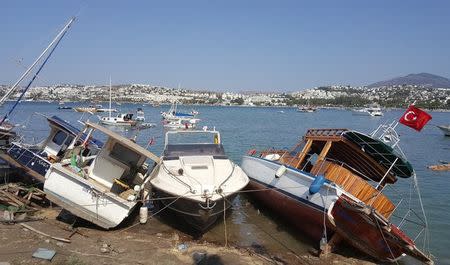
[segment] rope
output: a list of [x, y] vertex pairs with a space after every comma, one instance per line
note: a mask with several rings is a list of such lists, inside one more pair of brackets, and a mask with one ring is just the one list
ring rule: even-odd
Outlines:
[[387, 246], [390, 253], [392, 257], [396, 264], [399, 264], [390, 247], [386, 239], [379, 223], [376, 217], [372, 219], [375, 219], [377, 226], [378, 230], [379, 230], [386, 245]]
[[[152, 218], [170, 206], [174, 203], [179, 199], [183, 197], [184, 195], [188, 193], [187, 191], [185, 194], [179, 196], [174, 200], [160, 209], [156, 212], [152, 214], [149, 218]], [[136, 223], [130, 226], [119, 231], [117, 232], [120, 233], [124, 232], [139, 224], [141, 223], [139, 222]]]

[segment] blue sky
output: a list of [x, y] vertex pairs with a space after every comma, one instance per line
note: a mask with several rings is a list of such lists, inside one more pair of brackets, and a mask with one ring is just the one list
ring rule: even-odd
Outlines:
[[230, 1], [61, 1], [3, 1], [0, 10], [0, 84], [11, 84], [21, 75], [25, 65], [29, 65], [72, 15], [77, 15], [78, 19], [42, 73], [38, 84], [72, 83], [89, 84], [107, 84], [111, 75], [114, 83], [143, 83], [200, 89], [245, 91], [250, 90], [275, 91], [292, 91], [322, 85], [339, 84], [362, 85], [410, 73], [428, 72], [450, 78], [450, 18], [450, 1], [349, 1]]

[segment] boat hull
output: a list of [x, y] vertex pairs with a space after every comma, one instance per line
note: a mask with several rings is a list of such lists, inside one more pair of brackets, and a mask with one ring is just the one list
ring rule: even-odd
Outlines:
[[450, 136], [450, 126], [436, 126], [443, 131], [445, 136]]
[[219, 218], [223, 216], [224, 211], [228, 211], [232, 207], [232, 202], [238, 194], [231, 194], [225, 197], [225, 205], [223, 198], [210, 202], [210, 207], [208, 210], [205, 202], [202, 203], [197, 200], [190, 199], [189, 197], [173, 195], [162, 190], [154, 187], [153, 192], [163, 208], [166, 207], [172, 211], [175, 214], [183, 219], [183, 221], [195, 230], [201, 232], [206, 232]]
[[103, 228], [108, 229], [113, 228], [120, 224], [133, 210], [138, 203], [134, 201], [127, 201], [110, 192], [105, 191], [105, 188], [98, 187], [94, 185], [87, 180], [68, 170], [59, 166], [54, 165], [48, 170], [44, 186], [44, 191], [47, 195], [48, 199], [61, 206], [68, 211], [77, 216], [95, 224]]
[[363, 207], [358, 203], [348, 197], [346, 193], [333, 183], [329, 183], [328, 192], [324, 192], [325, 186], [318, 192], [322, 200], [315, 200], [307, 194], [313, 179], [305, 173], [288, 167], [286, 172], [279, 178], [274, 177], [277, 170], [281, 165], [277, 163], [260, 158], [243, 156], [242, 168], [251, 179], [247, 189], [254, 192], [249, 193], [290, 222], [299, 230], [314, 240], [319, 240], [323, 234], [324, 225], [324, 217], [326, 217], [327, 234], [337, 233], [354, 247], [380, 260], [392, 262], [403, 256], [407, 253], [427, 263], [431, 260], [419, 250], [411, 239], [395, 226], [391, 224], [383, 217], [379, 215], [370, 207]]
[[326, 184], [315, 194], [309, 194], [309, 188], [314, 179], [314, 177], [292, 168], [287, 168], [286, 172], [278, 178], [274, 176], [281, 165], [275, 162], [260, 158], [248, 156], [244, 156], [241, 167], [249, 177], [250, 181], [246, 188], [249, 194], [266, 205], [272, 210], [303, 233], [308, 235], [311, 239], [319, 241], [324, 232], [324, 218], [327, 223], [327, 234], [331, 235], [334, 228], [328, 222], [327, 213], [339, 196], [339, 191], [332, 185]]
[[393, 262], [404, 256], [406, 253], [425, 263], [431, 263], [430, 259], [416, 247], [414, 242], [403, 232], [396, 226], [380, 217], [373, 211], [366, 207], [356, 204], [343, 195], [335, 204], [332, 210], [331, 215], [333, 216], [336, 227], [336, 231], [349, 243], [358, 249], [384, 262]]

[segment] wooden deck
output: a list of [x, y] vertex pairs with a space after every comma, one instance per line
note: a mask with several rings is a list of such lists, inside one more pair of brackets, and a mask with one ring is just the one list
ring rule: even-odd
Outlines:
[[342, 166], [327, 161], [323, 161], [320, 165], [316, 165], [311, 172], [313, 174], [322, 174], [329, 180], [337, 184], [343, 189], [366, 204], [366, 205], [370, 205], [376, 209], [381, 215], [388, 219], [394, 211], [395, 206], [384, 194], [377, 190], [361, 178]]

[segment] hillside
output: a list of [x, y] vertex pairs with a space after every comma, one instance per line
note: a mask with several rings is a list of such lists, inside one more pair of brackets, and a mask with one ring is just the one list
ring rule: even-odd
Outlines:
[[421, 73], [417, 74], [410, 74], [402, 77], [398, 77], [388, 80], [377, 82], [367, 86], [370, 87], [380, 87], [386, 86], [409, 85], [415, 85], [427, 87], [438, 88], [450, 88], [450, 79], [440, 76], [427, 73]]

